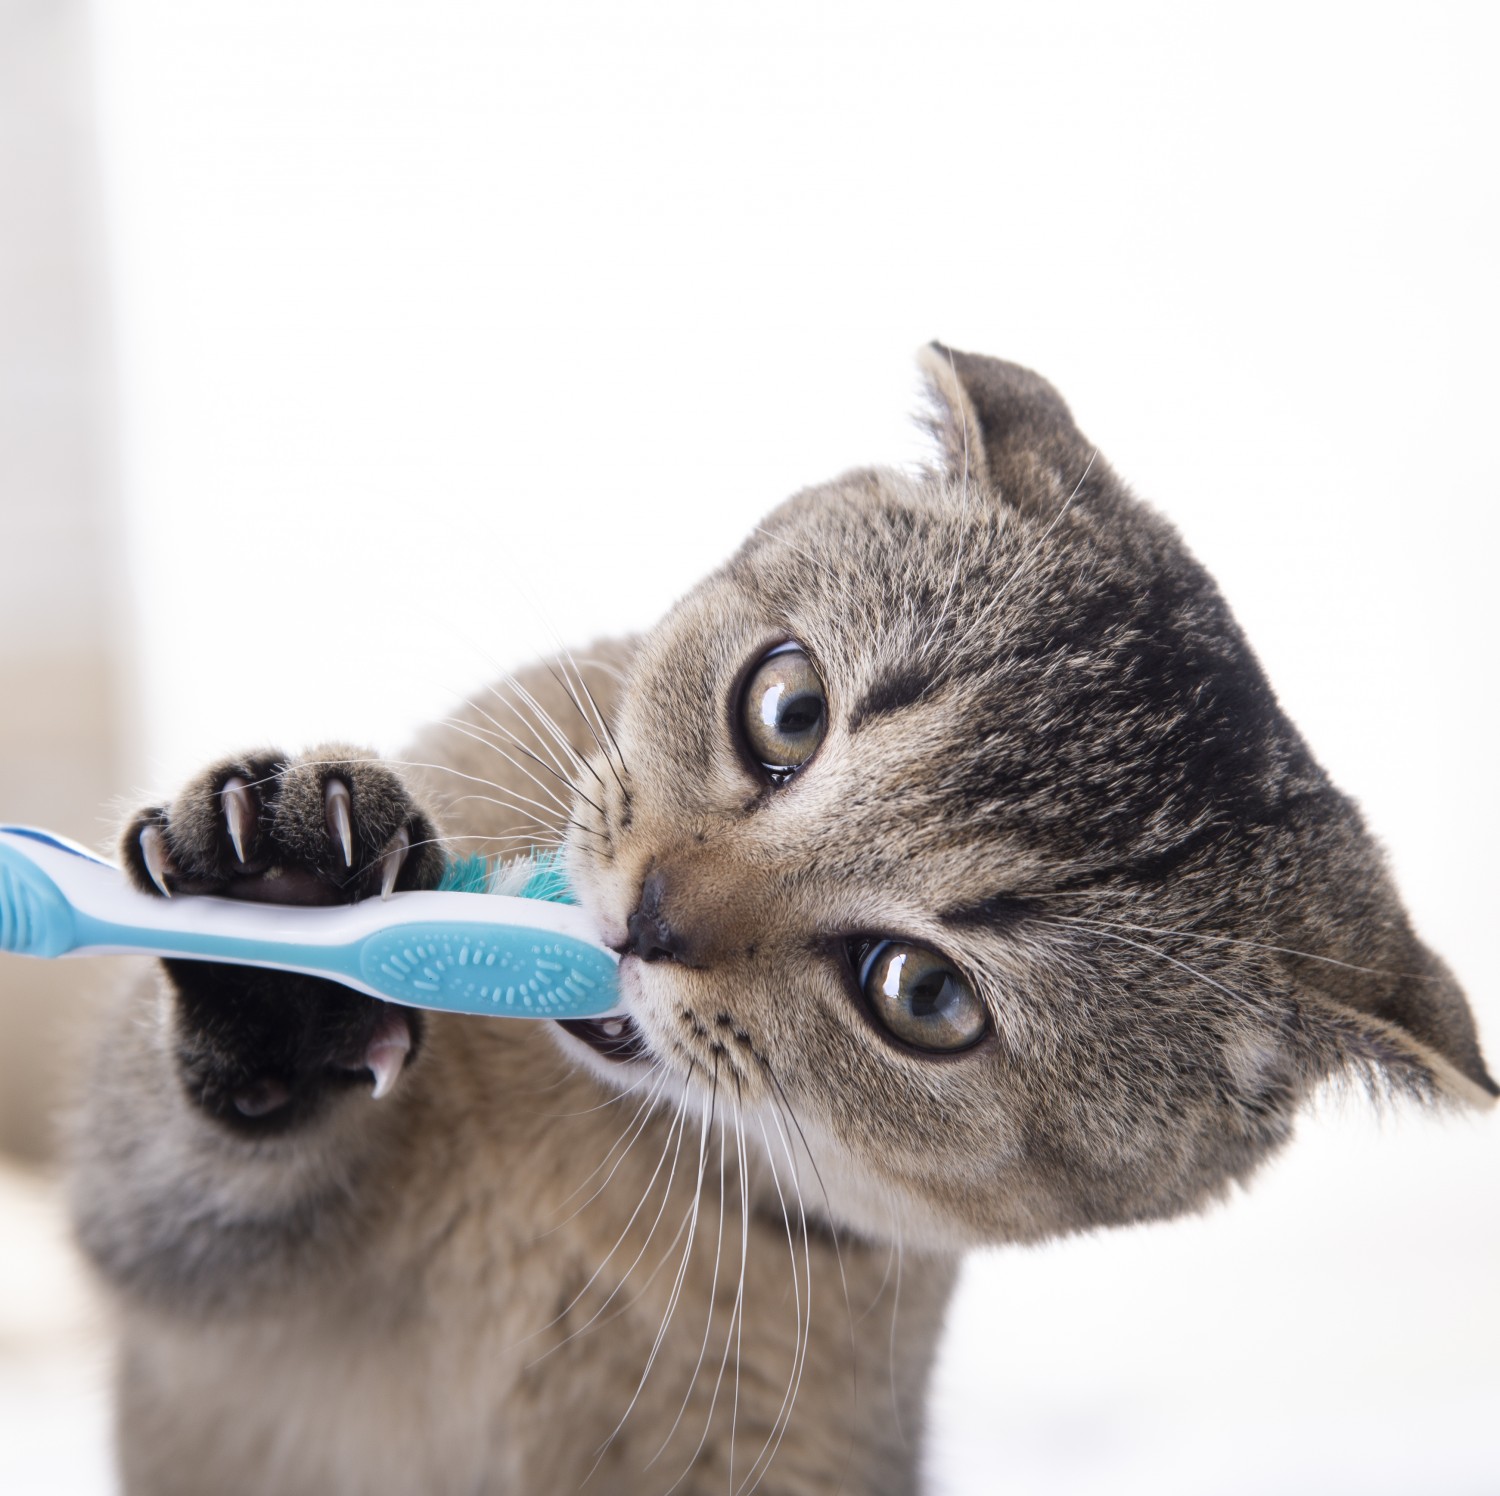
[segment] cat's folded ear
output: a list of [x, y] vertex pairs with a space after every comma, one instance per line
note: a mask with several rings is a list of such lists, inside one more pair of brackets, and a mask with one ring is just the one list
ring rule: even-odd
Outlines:
[[969, 481], [1006, 490], [1037, 462], [1074, 474], [1093, 452], [1078, 430], [1064, 401], [1047, 381], [1023, 367], [986, 356], [959, 352], [934, 341], [919, 351], [918, 360], [926, 378], [932, 405], [927, 424], [938, 444], [948, 473], [957, 481]]
[[1371, 1091], [1388, 1091], [1425, 1100], [1486, 1108], [1494, 1106], [1500, 1090], [1483, 1063], [1470, 1011], [1456, 985], [1445, 973], [1413, 980], [1431, 985], [1426, 994], [1407, 993], [1408, 1000], [1385, 1004], [1380, 1016], [1323, 994], [1300, 993], [1297, 999], [1299, 1037], [1295, 1045], [1310, 1079], [1349, 1078], [1364, 1082]]

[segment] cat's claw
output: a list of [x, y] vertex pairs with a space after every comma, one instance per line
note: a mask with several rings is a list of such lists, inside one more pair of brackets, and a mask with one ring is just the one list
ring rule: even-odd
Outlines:
[[345, 869], [351, 869], [353, 865], [353, 835], [350, 792], [348, 787], [340, 778], [330, 778], [325, 787], [325, 813], [330, 837], [337, 841], [342, 853]]
[[406, 828], [402, 827], [396, 833], [380, 858], [382, 877], [380, 898], [384, 900], [390, 897], [410, 846], [410, 834]]
[[393, 1013], [386, 1016], [372, 1038], [366, 1052], [365, 1063], [374, 1078], [372, 1098], [378, 1100], [390, 1093], [401, 1074], [412, 1044], [409, 1026], [400, 1014]]
[[243, 867], [246, 863], [246, 842], [256, 822], [256, 811], [246, 782], [241, 776], [232, 776], [224, 784], [220, 792], [227, 830], [237, 858]]
[[141, 831], [139, 837], [140, 850], [147, 872], [164, 897], [171, 898], [172, 892], [167, 881], [168, 874], [175, 871], [168, 855], [162, 834], [155, 825], [147, 825]]

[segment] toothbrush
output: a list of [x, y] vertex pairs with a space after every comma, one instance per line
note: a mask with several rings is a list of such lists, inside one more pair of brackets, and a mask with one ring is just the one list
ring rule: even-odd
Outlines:
[[[609, 1017], [617, 1014], [616, 955], [598, 944], [589, 919], [572, 904], [556, 860], [537, 857], [519, 894], [461, 891], [450, 886], [345, 905], [310, 907], [256, 903], [211, 896], [159, 899], [132, 889], [121, 869], [72, 841], [35, 828], [0, 824], [0, 951], [40, 957], [134, 953], [266, 967], [330, 978], [363, 993], [409, 1007], [508, 1017], [562, 1019]], [[444, 885], [489, 886], [488, 867], [471, 858], [445, 877]]]

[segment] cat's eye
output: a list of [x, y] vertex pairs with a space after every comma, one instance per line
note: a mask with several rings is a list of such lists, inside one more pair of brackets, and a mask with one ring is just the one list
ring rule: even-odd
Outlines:
[[786, 643], [768, 652], [753, 669], [743, 690], [739, 706], [740, 728], [752, 758], [777, 781], [783, 781], [809, 761], [822, 741], [827, 728], [827, 702], [823, 681], [804, 650], [795, 643]]
[[920, 945], [883, 940], [862, 953], [857, 968], [860, 985], [873, 1016], [896, 1038], [913, 1047], [934, 1052], [952, 1052], [970, 1047], [984, 1035], [987, 1027], [986, 1011], [967, 979], [944, 957]]

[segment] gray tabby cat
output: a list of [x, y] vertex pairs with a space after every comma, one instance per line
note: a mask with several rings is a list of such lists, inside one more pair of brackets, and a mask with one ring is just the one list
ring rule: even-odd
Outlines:
[[396, 766], [344, 747], [228, 758], [128, 826], [123, 850], [141, 888], [326, 903], [434, 884], [444, 853], [561, 842], [577, 892], [621, 962], [630, 1020], [529, 1026], [404, 1012], [310, 978], [168, 961], [105, 1041], [78, 1131], [73, 1193], [78, 1234], [119, 1305], [118, 1430], [126, 1489], [139, 1493], [909, 1492], [916, 1488], [924, 1389], [961, 1252], [1197, 1209], [1246, 1177], [1289, 1138], [1296, 1109], [1323, 1081], [1342, 1076], [1423, 1099], [1489, 1105], [1495, 1096], [1462, 992], [1415, 936], [1357, 809], [1331, 785], [1278, 705], [1218, 592], [1166, 523], [1127, 494], [1045, 382], [1022, 368], [934, 347], [925, 356], [947, 468], [921, 478], [871, 469], [795, 496], [649, 635], [526, 672]]

